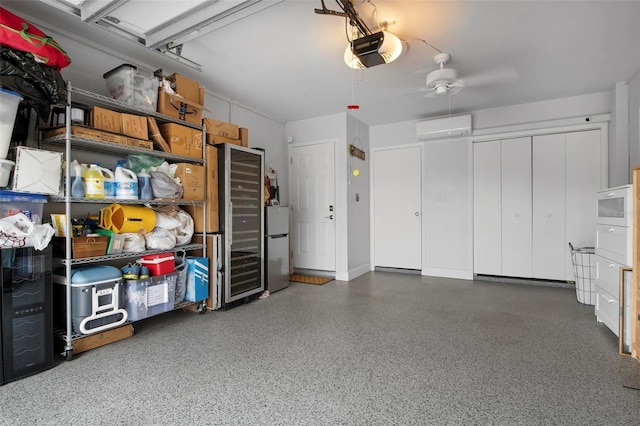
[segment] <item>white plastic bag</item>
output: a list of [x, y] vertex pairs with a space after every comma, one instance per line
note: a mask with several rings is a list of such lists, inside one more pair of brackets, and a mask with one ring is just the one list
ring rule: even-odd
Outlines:
[[152, 232], [145, 234], [146, 245], [147, 249], [152, 250], [169, 250], [174, 248], [176, 244], [176, 237], [172, 231], [161, 228], [156, 227]]
[[142, 234], [136, 233], [123, 233], [122, 236], [124, 236], [123, 253], [137, 253], [145, 251], [146, 243], [145, 238]]
[[178, 219], [181, 225], [173, 230], [176, 237], [176, 245], [180, 246], [181, 245], [189, 244], [191, 240], [194, 233], [194, 222], [191, 216], [187, 212], [183, 210], [179, 210], [177, 219]]
[[0, 247], [5, 248], [16, 248], [33, 246], [38, 251], [45, 249], [47, 247], [55, 233], [55, 229], [49, 224], [38, 225], [33, 223], [27, 216], [21, 213], [20, 213], [0, 219]]

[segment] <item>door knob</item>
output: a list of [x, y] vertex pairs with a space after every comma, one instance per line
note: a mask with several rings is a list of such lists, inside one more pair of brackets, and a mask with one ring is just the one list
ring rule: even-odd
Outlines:
[[415, 215], [416, 217], [419, 216], [419, 212], [415, 212]]
[[327, 216], [323, 217], [331, 220], [333, 220], [333, 215], [329, 215], [331, 216]]

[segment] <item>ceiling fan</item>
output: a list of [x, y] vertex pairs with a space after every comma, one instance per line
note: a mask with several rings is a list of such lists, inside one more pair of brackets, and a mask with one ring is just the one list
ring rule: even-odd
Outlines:
[[507, 83], [518, 79], [518, 73], [512, 68], [498, 68], [482, 73], [469, 76], [462, 79], [458, 79], [457, 72], [454, 68], [446, 68], [445, 65], [451, 60], [451, 55], [446, 52], [440, 52], [434, 56], [434, 60], [438, 68], [428, 73], [426, 77], [426, 85], [419, 90], [422, 92], [426, 92], [425, 97], [432, 98], [447, 95], [451, 96], [456, 94], [466, 87], [476, 87], [500, 83]]

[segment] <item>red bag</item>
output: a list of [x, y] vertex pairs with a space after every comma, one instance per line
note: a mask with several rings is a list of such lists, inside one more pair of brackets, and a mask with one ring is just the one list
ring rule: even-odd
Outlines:
[[63, 49], [59, 46], [57, 42], [33, 25], [5, 9], [0, 6], [0, 43], [16, 50], [31, 53], [37, 61], [41, 62], [58, 70], [62, 69], [70, 64], [71, 60]]

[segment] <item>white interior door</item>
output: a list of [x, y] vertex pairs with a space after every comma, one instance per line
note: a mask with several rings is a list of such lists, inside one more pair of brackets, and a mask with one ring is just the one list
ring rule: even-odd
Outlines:
[[565, 266], [565, 280], [575, 280], [570, 253], [567, 247], [569, 241], [576, 247], [595, 247], [596, 211], [596, 192], [601, 189], [600, 129], [578, 132], [566, 133], [566, 219]]
[[292, 184], [291, 195], [292, 217], [293, 264], [294, 268], [330, 271], [335, 271], [336, 265], [335, 233], [336, 229], [334, 150], [334, 141], [290, 147], [290, 177]]
[[474, 274], [498, 275], [502, 274], [502, 251], [501, 238], [502, 226], [501, 191], [501, 144], [499, 140], [475, 143], [473, 148], [474, 152]]
[[533, 277], [545, 279], [565, 280], [565, 255], [568, 251], [565, 234], [565, 134], [553, 134], [533, 137], [533, 200], [533, 242], [532, 259]]
[[524, 137], [505, 140], [501, 142], [502, 190], [502, 275], [520, 277], [532, 277], [532, 238], [531, 149], [531, 137]]
[[422, 159], [422, 152], [419, 146], [407, 147], [374, 151], [373, 156], [373, 180], [374, 266], [421, 270], [422, 266]]

